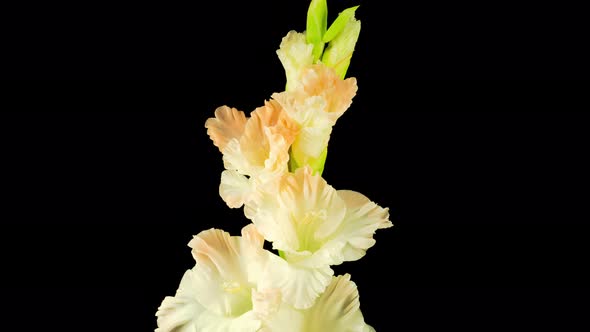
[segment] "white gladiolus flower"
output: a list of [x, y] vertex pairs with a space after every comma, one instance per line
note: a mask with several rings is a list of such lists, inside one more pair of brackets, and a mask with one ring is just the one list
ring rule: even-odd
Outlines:
[[387, 208], [382, 208], [360, 193], [347, 190], [334, 190], [320, 175], [313, 175], [310, 167], [303, 167], [292, 173], [286, 173], [278, 180], [258, 189], [255, 197], [245, 205], [245, 215], [251, 219], [262, 236], [273, 244], [273, 248], [279, 250], [283, 258], [266, 251], [262, 259], [257, 260], [255, 271], [251, 274], [260, 288], [279, 288], [286, 302], [298, 309], [305, 309], [311, 307], [318, 296], [323, 292], [330, 282], [333, 272], [330, 266], [360, 259], [375, 242], [373, 236], [376, 230], [392, 226]]
[[193, 332], [197, 331], [206, 332], [259, 331], [262, 322], [253, 310], [252, 293], [255, 285], [248, 281], [247, 267], [249, 263], [256, 260], [255, 256], [262, 247], [263, 240], [251, 224], [242, 230], [242, 237], [236, 236], [231, 236], [226, 232], [216, 229], [212, 229], [199, 233], [188, 245], [193, 248], [192, 253], [196, 261], [195, 267], [185, 273], [175, 296], [164, 299], [156, 314], [158, 326], [157, 332]]

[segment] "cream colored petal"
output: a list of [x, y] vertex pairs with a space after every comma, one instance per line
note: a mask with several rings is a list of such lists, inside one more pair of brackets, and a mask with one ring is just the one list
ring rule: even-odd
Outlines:
[[253, 310], [257, 316], [263, 320], [268, 320], [279, 311], [282, 301], [281, 293], [280, 289], [263, 289], [259, 290], [253, 289], [252, 294]]
[[241, 233], [243, 239], [250, 243], [256, 248], [262, 248], [264, 244], [264, 240], [263, 236], [259, 233], [254, 224], [248, 224], [242, 228]]
[[268, 251], [264, 251], [266, 257], [249, 266], [249, 273], [250, 281], [257, 284], [258, 289], [279, 289], [281, 293], [283, 301], [298, 309], [305, 309], [311, 307], [317, 298], [325, 289], [330, 282], [333, 271], [328, 265], [320, 268], [309, 268], [290, 263], [278, 256]]
[[338, 195], [346, 204], [346, 215], [343, 222], [330, 241], [345, 242], [342, 252], [341, 260], [333, 262], [333, 264], [339, 264], [343, 261], [352, 261], [357, 260], [364, 256], [367, 249], [371, 247], [375, 244], [374, 235], [377, 229], [388, 228], [394, 226], [389, 219], [389, 213], [387, 208], [383, 208], [379, 206], [360, 193], [348, 190], [339, 190]]
[[197, 300], [197, 292], [194, 286], [193, 272], [189, 270], [185, 272], [180, 285], [174, 297], [166, 297], [156, 312], [158, 328], [154, 331], [159, 332], [192, 332], [196, 331], [196, 319], [206, 310]]
[[186, 272], [182, 280], [175, 297], [166, 297], [156, 313], [158, 326], [155, 332], [221, 332], [246, 331], [250, 332], [258, 331], [261, 325], [260, 319], [251, 311], [235, 317], [230, 317], [222, 315], [209, 311], [198, 302], [200, 296], [198, 284], [201, 281], [196, 277], [194, 269]]
[[247, 120], [244, 113], [236, 109], [225, 106], [220, 106], [215, 111], [215, 117], [207, 119], [204, 126], [207, 128], [207, 132], [216, 147], [217, 146], [221, 152], [230, 140], [235, 138], [237, 139], [242, 135]]
[[301, 91], [295, 91], [291, 92], [274, 93], [272, 97], [282, 108], [289, 118], [301, 128], [310, 127], [328, 127], [333, 126], [334, 122], [332, 122], [327, 112], [328, 102], [323, 96], [319, 95], [313, 96], [305, 94]]
[[260, 330], [261, 326], [261, 322], [252, 311], [247, 312], [237, 317], [228, 317], [220, 316], [212, 312], [208, 311], [199, 316], [196, 323], [197, 328], [190, 332], [255, 332]]
[[237, 171], [239, 174], [246, 175], [251, 175], [254, 171], [246, 156], [242, 150], [239, 139], [231, 139], [226, 145], [222, 152], [223, 154], [223, 160], [225, 169]]
[[313, 305], [306, 309], [297, 309], [284, 302], [278, 303], [278, 295], [272, 291], [267, 291], [260, 295], [255, 306], [262, 307], [260, 311], [265, 313], [261, 317], [263, 323], [261, 331], [316, 332], [375, 332], [373, 328], [365, 323], [360, 307], [358, 290], [355, 283], [350, 280], [350, 275], [346, 275], [330, 278], [330, 283], [322, 294], [318, 297]]
[[325, 148], [328, 144], [333, 127], [329, 126], [327, 127], [306, 127], [302, 129], [297, 137], [292, 146], [292, 153], [297, 155], [296, 157], [299, 163], [308, 164], [307, 159], [312, 158], [319, 158]]
[[248, 261], [242, 248], [245, 241], [239, 237], [232, 237], [226, 232], [216, 229], [210, 229], [200, 233], [190, 241], [189, 245], [192, 249], [192, 254], [197, 263], [194, 269], [195, 289], [198, 295], [198, 300], [204, 307], [220, 316], [236, 317], [252, 309], [251, 296], [251, 290], [253, 285], [248, 282], [247, 269]]
[[265, 289], [267, 290], [255, 291], [253, 295], [254, 311], [262, 321], [262, 327], [260, 332], [271, 332], [275, 331], [288, 332], [303, 332], [304, 324], [304, 316], [302, 311], [298, 310], [282, 301], [281, 293], [279, 289]]
[[277, 50], [277, 54], [285, 70], [287, 79], [287, 90], [293, 89], [297, 86], [299, 79], [299, 74], [303, 68], [313, 63], [313, 58], [312, 53], [313, 49], [313, 45], [307, 44], [305, 35], [303, 33], [299, 33], [295, 31], [289, 31], [287, 35], [282, 38], [279, 50]]
[[332, 278], [331, 282], [324, 292], [317, 300], [313, 307], [305, 311], [305, 327], [301, 331], [310, 332], [324, 332], [328, 331], [349, 332], [361, 332], [365, 331], [366, 325], [362, 314], [360, 310], [360, 306], [358, 290], [356, 284], [350, 280], [350, 274], [345, 275]]
[[276, 190], [266, 192], [260, 191], [256, 197], [247, 204], [246, 215], [251, 219], [265, 239], [273, 243], [273, 248], [288, 252], [308, 252], [312, 253], [320, 248], [324, 240], [329, 237], [340, 225], [346, 211], [345, 205], [334, 189], [325, 182], [320, 176], [312, 175], [312, 170], [308, 167], [298, 169], [295, 173], [286, 173], [278, 182]]
[[230, 208], [240, 208], [244, 203], [244, 202], [250, 194], [253, 188], [250, 180], [245, 176], [240, 174], [236, 171], [232, 170], [224, 170], [221, 175], [221, 180], [219, 189], [219, 193], [222, 198]]

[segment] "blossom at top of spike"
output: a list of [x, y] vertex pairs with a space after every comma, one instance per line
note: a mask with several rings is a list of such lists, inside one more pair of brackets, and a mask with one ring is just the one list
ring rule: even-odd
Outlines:
[[308, 165], [321, 174], [325, 158], [325, 154], [332, 129], [338, 119], [350, 106], [357, 91], [356, 78], [340, 79], [333, 69], [322, 64], [315, 64], [301, 70], [297, 86], [292, 90], [273, 94], [272, 98], [278, 102], [290, 119], [300, 127], [299, 133], [295, 139], [291, 151], [291, 162], [298, 165], [291, 170]]

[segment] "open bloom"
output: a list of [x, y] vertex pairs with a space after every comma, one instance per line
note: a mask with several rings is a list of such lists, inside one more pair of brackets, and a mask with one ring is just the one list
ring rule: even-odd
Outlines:
[[248, 119], [243, 112], [225, 106], [219, 107], [215, 112], [215, 117], [207, 120], [205, 126], [211, 139], [223, 154], [223, 159], [226, 170], [222, 173], [219, 193], [230, 208], [238, 208], [242, 206], [257, 186], [283, 174], [288, 168], [289, 148], [295, 138], [298, 129], [285, 114], [277, 101], [266, 101], [265, 105], [254, 110]]
[[[267, 251], [262, 248], [264, 240], [252, 223], [242, 229], [242, 236], [231, 236], [226, 232], [216, 229], [212, 229], [199, 233], [189, 244], [196, 262], [195, 267], [185, 273], [174, 297], [166, 297], [156, 313], [158, 326], [155, 332], [179, 332], [288, 331], [298, 332], [351, 331], [373, 331], [365, 324], [359, 305], [357, 288], [348, 275], [330, 278], [328, 288], [317, 300], [314, 306], [305, 310], [299, 310], [283, 301], [283, 295], [280, 289], [263, 287], [259, 282], [262, 277], [258, 262]], [[276, 273], [272, 268], [264, 273]]]
[[379, 206], [360, 193], [347, 190], [335, 190], [321, 176], [312, 174], [311, 168], [303, 167], [292, 173], [286, 173], [276, 181], [259, 188], [256, 195], [245, 205], [245, 213], [252, 221], [262, 236], [273, 244], [273, 248], [282, 252], [282, 258], [268, 251], [265, 256], [258, 260], [256, 269], [258, 286], [264, 288], [280, 288], [284, 300], [298, 309], [309, 308], [330, 283], [333, 271], [329, 266], [360, 259], [375, 242], [373, 235], [377, 229], [391, 227], [388, 210]]
[[175, 296], [164, 299], [156, 314], [158, 326], [157, 332], [189, 332], [200, 331], [205, 332], [258, 331], [261, 326], [261, 321], [253, 310], [252, 291], [255, 285], [249, 281], [248, 270], [248, 264], [256, 258], [250, 255], [256, 253], [255, 248], [262, 248], [263, 240], [251, 224], [242, 230], [242, 237], [232, 236], [225, 232], [217, 229], [212, 229], [199, 233], [189, 244], [196, 262], [195, 267], [185, 273]]

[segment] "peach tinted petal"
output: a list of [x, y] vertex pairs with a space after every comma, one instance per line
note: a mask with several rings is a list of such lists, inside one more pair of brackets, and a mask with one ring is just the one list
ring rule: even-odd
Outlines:
[[238, 138], [242, 135], [247, 121], [245, 114], [237, 109], [226, 106], [220, 106], [215, 111], [215, 117], [207, 119], [204, 126], [207, 128], [207, 133], [213, 142], [219, 149], [222, 153], [227, 144], [231, 139]]
[[305, 69], [302, 75], [302, 87], [307, 96], [320, 96], [324, 97], [328, 105], [325, 112], [332, 113], [331, 117], [334, 122], [350, 107], [353, 98], [356, 94], [357, 90], [356, 78], [350, 78], [343, 80], [339, 78], [333, 69], [321, 64], [317, 64]]
[[235, 317], [244, 313], [251, 309], [251, 291], [252, 285], [248, 283], [247, 270], [247, 261], [243, 252], [240, 237], [232, 237], [228, 233], [218, 229], [210, 229], [200, 233], [190, 241], [189, 245], [192, 249], [192, 254], [197, 263], [194, 270], [195, 287], [197, 291], [199, 302], [210, 311], [222, 316]]

